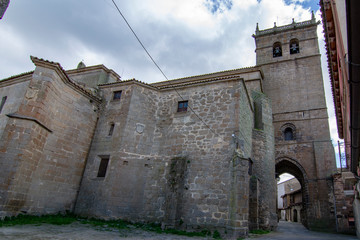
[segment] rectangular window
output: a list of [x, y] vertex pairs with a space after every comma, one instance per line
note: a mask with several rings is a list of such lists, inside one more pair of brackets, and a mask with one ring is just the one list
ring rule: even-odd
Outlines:
[[2, 99], [0, 106], [0, 113], [1, 113], [5, 103], [7, 99], [7, 96], [4, 96]]
[[120, 100], [122, 91], [114, 91], [113, 94], [113, 100]]
[[105, 177], [109, 161], [109, 156], [103, 156], [102, 155], [101, 160], [98, 171], [97, 177]]
[[114, 129], [115, 124], [113, 122], [112, 124], [111, 122], [109, 131], [108, 136], [112, 136]]
[[178, 103], [178, 107], [177, 112], [186, 112], [188, 107], [188, 101], [179, 101]]

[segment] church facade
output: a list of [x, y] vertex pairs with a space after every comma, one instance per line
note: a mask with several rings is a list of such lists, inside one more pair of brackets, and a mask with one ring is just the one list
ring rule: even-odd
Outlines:
[[173, 227], [188, 230], [211, 229], [235, 237], [246, 235], [250, 229], [273, 229], [277, 227], [276, 186], [276, 177], [285, 172], [292, 174], [300, 181], [303, 193], [302, 222], [310, 229], [334, 228], [332, 176], [336, 168], [334, 154], [330, 138], [316, 30], [318, 24], [314, 17], [308, 21], [262, 30], [257, 27], [255, 35], [257, 66], [226, 71], [149, 84], [134, 80], [121, 80], [119, 75], [102, 65], [87, 67], [80, 64], [77, 69], [65, 71], [58, 63], [30, 57], [36, 67], [34, 71], [5, 79], [0, 82], [0, 133], [0, 165], [3, 170], [0, 183], [0, 217], [21, 214], [43, 214], [70, 211], [83, 216], [111, 219], [124, 219], [137, 222], [152, 222], [161, 223], [163, 227]]

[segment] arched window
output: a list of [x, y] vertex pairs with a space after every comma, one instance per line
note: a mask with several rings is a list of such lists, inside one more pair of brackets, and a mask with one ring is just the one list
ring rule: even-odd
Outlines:
[[290, 54], [295, 54], [300, 52], [299, 49], [299, 41], [297, 39], [294, 39], [290, 40]]
[[296, 140], [296, 128], [293, 124], [289, 123], [287, 123], [283, 125], [280, 130], [281, 130], [283, 140], [287, 141]]
[[287, 140], [294, 140], [294, 137], [292, 128], [289, 127], [285, 129], [284, 134], [284, 139]]
[[276, 42], [275, 44], [274, 42], [273, 49], [273, 57], [278, 57], [282, 56], [282, 51], [281, 44], [280, 42]]

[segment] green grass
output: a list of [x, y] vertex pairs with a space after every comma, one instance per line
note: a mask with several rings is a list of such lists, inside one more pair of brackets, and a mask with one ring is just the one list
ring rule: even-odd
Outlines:
[[248, 231], [252, 234], [267, 234], [271, 232], [268, 230], [256, 229], [254, 230], [253, 230]]
[[[79, 217], [75, 215], [67, 213], [69, 214], [64, 214], [44, 215], [40, 216], [24, 215], [19, 215], [15, 217], [5, 217], [5, 219], [0, 221], [0, 227], [31, 224], [37, 225], [46, 224], [63, 225], [70, 224], [74, 222], [79, 222], [83, 224], [89, 224], [102, 230], [125, 229], [131, 228], [130, 226], [147, 231], [150, 231], [162, 234], [173, 234], [191, 237], [204, 237], [211, 236], [211, 231], [207, 230], [204, 230], [200, 232], [190, 232], [174, 229], [162, 229], [160, 224], [151, 223], [147, 224], [141, 223], [131, 223], [126, 221], [120, 220], [105, 220], [90, 218], [90, 219]], [[218, 231], [214, 231], [213, 238], [217, 239], [221, 239]]]
[[63, 225], [70, 224], [76, 221], [77, 221], [77, 219], [74, 215], [68, 214], [64, 215], [60, 214], [56, 214], [54, 215], [33, 216], [29, 215], [19, 215], [15, 217], [5, 217], [5, 219], [1, 221], [0, 222], [0, 227], [5, 226], [23, 225], [30, 224], [41, 224], [45, 223], [57, 225]]

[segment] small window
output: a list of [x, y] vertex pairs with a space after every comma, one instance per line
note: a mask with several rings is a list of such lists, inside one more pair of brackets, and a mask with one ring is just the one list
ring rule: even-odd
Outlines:
[[188, 101], [181, 101], [179, 102], [178, 103], [178, 107], [177, 112], [186, 112], [188, 107]]
[[114, 129], [115, 125], [116, 124], [112, 123], [110, 125], [108, 136], [112, 136], [113, 134]]
[[97, 177], [105, 177], [109, 161], [109, 156], [103, 156], [102, 158], [101, 156], [101, 161], [99, 167]]
[[289, 127], [285, 129], [284, 134], [284, 139], [287, 140], [294, 140], [293, 131], [290, 127]]
[[0, 113], [1, 113], [5, 103], [7, 99], [7, 96], [4, 96], [2, 99], [0, 106]]
[[296, 39], [292, 39], [290, 42], [290, 54], [295, 54], [299, 53], [299, 41]]
[[122, 91], [115, 91], [113, 94], [113, 100], [120, 100]]

